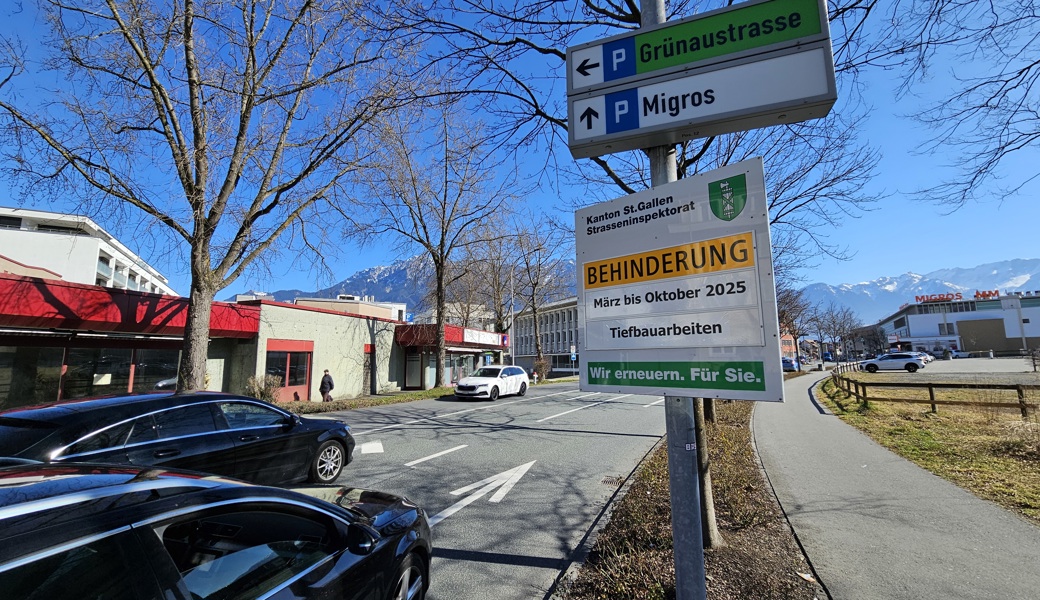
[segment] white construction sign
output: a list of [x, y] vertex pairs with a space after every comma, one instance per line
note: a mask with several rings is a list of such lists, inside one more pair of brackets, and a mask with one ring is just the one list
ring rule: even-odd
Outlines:
[[756, 158], [576, 212], [576, 251], [579, 270], [578, 314], [582, 361], [580, 377], [581, 390], [770, 401], [783, 401], [777, 312], [770, 249], [767, 207], [762, 160]]

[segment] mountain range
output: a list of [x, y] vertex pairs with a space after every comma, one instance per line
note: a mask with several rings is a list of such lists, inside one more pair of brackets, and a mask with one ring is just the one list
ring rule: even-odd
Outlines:
[[976, 291], [988, 291], [997, 290], [1001, 293], [1035, 291], [1040, 290], [1040, 259], [1014, 259], [965, 268], [952, 268], [942, 269], [923, 274], [909, 272], [899, 276], [878, 278], [872, 281], [850, 284], [829, 285], [824, 283], [814, 283], [803, 288], [803, 292], [811, 302], [818, 302], [825, 306], [829, 303], [846, 306], [853, 310], [863, 323], [873, 323], [896, 312], [902, 304], [915, 302], [916, 297], [937, 294], [960, 294], [966, 300], [973, 299]]
[[[875, 322], [895, 312], [903, 304], [914, 301], [917, 296], [940, 294], [961, 294], [964, 299], [973, 299], [976, 291], [998, 290], [1002, 294], [1010, 292], [1040, 291], [1040, 259], [1014, 259], [965, 268], [946, 268], [923, 274], [909, 272], [896, 276], [879, 278], [869, 282], [837, 284], [813, 283], [802, 289], [812, 303], [843, 305], [852, 309], [863, 323]], [[373, 297], [377, 301], [407, 303], [410, 309], [422, 310], [429, 274], [428, 262], [422, 254], [384, 265], [362, 270], [330, 287], [313, 291], [290, 289], [270, 293], [276, 301], [291, 302], [298, 297], [332, 298], [339, 294]], [[559, 276], [574, 279], [574, 262], [568, 260]]]

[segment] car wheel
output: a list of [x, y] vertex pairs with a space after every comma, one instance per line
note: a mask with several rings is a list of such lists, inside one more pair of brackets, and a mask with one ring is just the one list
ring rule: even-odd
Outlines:
[[875, 373], [879, 370], [878, 369], [877, 365], [872, 364], [868, 364], [865, 368], [869, 373]]
[[426, 579], [425, 574], [424, 561], [414, 554], [408, 554], [402, 563], [387, 600], [422, 600], [425, 596], [425, 585]]
[[519, 389], [518, 394], [519, 396], [523, 396], [526, 394], [527, 388], [527, 384], [522, 382]]
[[918, 365], [911, 363], [906, 365], [906, 369], [909, 373], [913, 373], [917, 371], [919, 369]]
[[499, 396], [499, 390], [497, 386], [493, 387], [492, 387], [489, 393], [489, 399], [492, 401], [496, 401]]
[[310, 480], [315, 483], [330, 483], [336, 480], [341, 473], [345, 460], [345, 449], [338, 441], [328, 440], [320, 444], [311, 467]]

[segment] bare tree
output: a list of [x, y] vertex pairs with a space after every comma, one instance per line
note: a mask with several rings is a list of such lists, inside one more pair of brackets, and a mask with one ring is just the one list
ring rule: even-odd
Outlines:
[[207, 355], [211, 305], [216, 295], [284, 238], [289, 251], [320, 252], [328, 242], [312, 224], [324, 223], [329, 200], [343, 201], [343, 187], [365, 152], [355, 146], [364, 128], [377, 115], [394, 108], [406, 93], [408, 47], [379, 32], [380, 11], [356, 0], [245, 0], [233, 3], [210, 0], [106, 0], [46, 0], [40, 3], [48, 30], [43, 61], [35, 64], [18, 41], [6, 38], [0, 47], [0, 129], [6, 137], [3, 155], [7, 172], [39, 198], [58, 192], [76, 197], [87, 214], [133, 215], [189, 248], [191, 285], [179, 389], [202, 387]]
[[[524, 152], [544, 148], [545, 172], [557, 175], [546, 184], [571, 183], [587, 186], [588, 192], [579, 196], [581, 205], [650, 187], [648, 158], [643, 152], [628, 152], [573, 162], [566, 153], [560, 154], [567, 135], [566, 105], [559, 92], [565, 70], [565, 48], [585, 41], [638, 28], [640, 19], [638, 3], [585, 0], [579, 4], [557, 0], [527, 0], [506, 4], [473, 3], [466, 0], [432, 0], [433, 11], [403, 6], [396, 12], [417, 39], [440, 39], [429, 65], [441, 75], [451, 79], [453, 87], [480, 99], [477, 109], [488, 111], [495, 126], [488, 133], [496, 142]], [[752, 156], [765, 156], [774, 238], [781, 239], [776, 264], [799, 263], [823, 253], [839, 258], [847, 256], [841, 244], [827, 238], [827, 232], [868, 208], [878, 198], [864, 191], [880, 156], [856, 141], [857, 126], [866, 109], [855, 102], [859, 95], [851, 92], [846, 103], [822, 121], [693, 141], [679, 146], [676, 167], [680, 178]], [[873, 2], [847, 1], [832, 7], [830, 15], [837, 67], [847, 87], [854, 89], [856, 73], [881, 55], [890, 56], [891, 49], [882, 41], [864, 36], [865, 22], [877, 18]], [[724, 1], [703, 3], [686, 0], [669, 3], [670, 18], [679, 18], [730, 4]], [[545, 73], [557, 73], [546, 81]]]
[[[913, 93], [921, 85], [932, 85], [935, 75], [943, 76], [944, 97], [914, 116], [933, 130], [933, 137], [921, 149], [928, 152], [941, 148], [952, 151], [955, 174], [939, 185], [921, 191], [920, 197], [946, 204], [955, 209], [972, 200], [994, 197], [994, 181], [1008, 177], [1009, 182], [996, 190], [1002, 195], [1014, 193], [1039, 176], [1035, 168], [1019, 173], [1009, 173], [1001, 167], [1014, 155], [1035, 155], [1040, 139], [1040, 95], [1036, 92], [1040, 73], [1040, 5], [1034, 0], [1016, 2], [947, 0], [901, 0], [892, 4], [889, 35], [896, 46], [907, 50], [901, 57], [910, 67], [902, 91], [904, 95]], [[936, 64], [948, 65], [949, 73], [937, 73]]]
[[539, 318], [539, 312], [544, 304], [562, 299], [568, 293], [571, 283], [560, 276], [564, 261], [570, 260], [572, 239], [563, 231], [544, 218], [533, 215], [525, 219], [519, 216], [514, 218], [515, 240], [518, 260], [516, 272], [518, 291], [519, 308], [521, 312], [529, 311], [532, 315], [536, 370], [541, 369], [540, 375], [546, 379], [549, 374], [544, 355]]
[[479, 127], [456, 117], [452, 105], [439, 106], [430, 131], [423, 131], [423, 113], [418, 113], [408, 121], [398, 114], [383, 123], [376, 146], [378, 158], [365, 176], [367, 197], [358, 201], [366, 205], [366, 222], [355, 223], [362, 243], [373, 243], [382, 234], [389, 233], [397, 236], [400, 250], [418, 245], [429, 255], [433, 274], [437, 335], [436, 386], [444, 385], [444, 369], [446, 356], [444, 330], [448, 286], [466, 275], [466, 269], [451, 270], [457, 252], [471, 245], [484, 243], [480, 235], [470, 235], [503, 204], [508, 204], [511, 198], [509, 177], [493, 181], [494, 173], [486, 167], [489, 157], [479, 146]]
[[794, 288], [789, 282], [780, 281], [777, 286], [777, 299], [778, 315], [781, 333], [789, 334], [794, 338], [796, 349], [796, 362], [800, 370], [801, 366], [801, 352], [797, 342], [801, 337], [810, 333], [811, 329], [810, 321], [815, 307], [808, 300], [802, 290]]

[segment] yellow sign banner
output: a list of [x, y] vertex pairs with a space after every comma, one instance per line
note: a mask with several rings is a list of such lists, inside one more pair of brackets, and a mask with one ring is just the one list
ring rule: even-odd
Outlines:
[[755, 263], [752, 231], [734, 235], [588, 263], [584, 265], [583, 285], [586, 290], [719, 272], [753, 267]]

